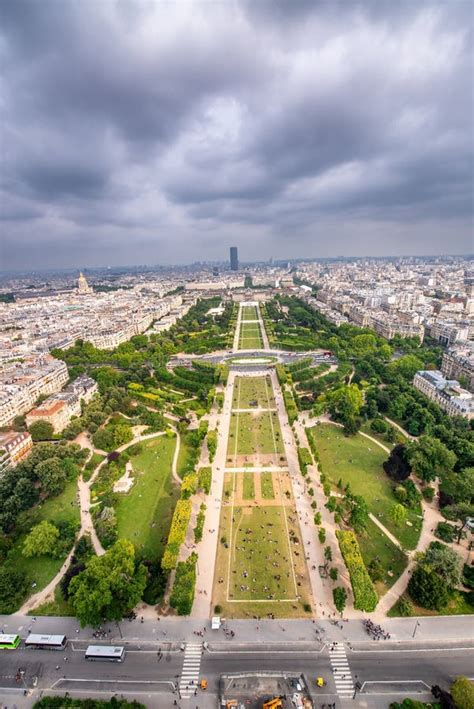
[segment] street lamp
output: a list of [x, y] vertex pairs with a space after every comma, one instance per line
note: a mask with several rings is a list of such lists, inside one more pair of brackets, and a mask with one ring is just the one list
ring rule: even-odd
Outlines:
[[414, 638], [417, 631], [417, 629], [420, 625], [420, 622], [418, 621], [416, 621], [412, 637]]

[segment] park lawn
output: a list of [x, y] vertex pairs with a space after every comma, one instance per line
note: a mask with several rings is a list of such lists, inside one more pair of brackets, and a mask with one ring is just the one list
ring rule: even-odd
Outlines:
[[269, 472], [265, 472], [260, 474], [261, 495], [263, 499], [274, 499], [275, 496], [273, 482], [273, 474]]
[[[177, 463], [177, 473], [180, 478], [182, 478], [189, 474], [189, 470], [194, 456], [194, 448], [189, 441], [189, 432], [186, 431], [180, 435], [180, 446]], [[173, 441], [175, 446], [176, 437], [173, 436]]]
[[252, 413], [232, 413], [231, 418], [228, 445], [227, 456], [261, 454], [285, 454], [277, 412], [264, 411]]
[[[16, 568], [22, 570], [26, 573], [31, 592], [28, 596], [41, 590], [52, 580], [61, 567], [67, 554], [58, 559], [45, 555], [29, 558], [22, 555], [22, 548], [27, 532], [17, 538], [8, 553], [7, 560], [12, 560]], [[75, 479], [68, 482], [64, 491], [57, 496], [49, 499], [27, 512], [25, 517], [28, 521], [30, 528], [44, 520], [54, 523], [62, 521], [69, 521], [75, 523], [79, 528], [80, 522], [80, 510], [76, 499], [77, 483]], [[31, 587], [33, 583], [37, 583], [35, 587]]]
[[387, 617], [403, 617], [400, 611], [399, 605], [402, 598], [412, 603], [413, 609], [412, 617], [427, 617], [443, 615], [474, 615], [474, 606], [468, 602], [466, 592], [456, 591], [452, 593], [451, 598], [446, 607], [440, 611], [429, 610], [415, 604], [408, 593], [403, 594], [387, 613]]
[[242, 321], [251, 320], [256, 320], [258, 319], [258, 315], [257, 306], [243, 306], [242, 308], [241, 319]]
[[243, 500], [251, 500], [255, 499], [254, 473], [250, 472], [244, 472], [243, 475]]
[[176, 444], [176, 437], [170, 438], [163, 436], [142, 443], [142, 452], [131, 457], [133, 469], [134, 485], [127, 494], [120, 494], [116, 507], [118, 537], [128, 539], [133, 542], [140, 557], [156, 562], [161, 558], [168, 534], [175, 505], [179, 495], [179, 490], [172, 477], [172, 462]]
[[104, 460], [104, 456], [94, 452], [86, 464], [84, 468], [82, 473], [84, 481], [89, 481], [97, 466]]
[[[229, 598], [237, 600], [265, 600], [271, 595], [278, 600], [295, 599], [297, 593], [291, 567], [292, 559], [285, 523], [285, 509], [281, 506], [274, 507], [233, 507], [233, 516], [235, 520], [233, 527], [233, 535], [231, 541], [232, 555], [231, 559], [232, 571], [229, 589]], [[242, 591], [241, 586], [249, 587]]]
[[405, 549], [415, 549], [421, 530], [422, 520], [414, 510], [408, 510], [407, 523], [400, 527], [392, 521], [391, 511], [396, 503], [391, 483], [381, 466], [389, 455], [376, 444], [360, 435], [345, 436], [342, 428], [331, 424], [320, 424], [308, 429], [314, 440], [320, 458], [322, 470], [335, 486], [341, 478], [344, 487], [349, 482], [352, 493], [363, 496], [369, 509], [400, 542]]
[[372, 420], [368, 420], [363, 423], [360, 429], [363, 432], [369, 435], [379, 441], [381, 445], [386, 447], [391, 450], [396, 444], [396, 443], [388, 441], [386, 435], [382, 433], [378, 433], [372, 430], [370, 426]]
[[241, 408], [246, 409], [254, 407], [256, 401], [256, 407], [261, 408], [275, 408], [275, 401], [270, 378], [259, 376], [241, 376], [236, 378], [234, 385], [232, 409]]
[[367, 568], [374, 558], [378, 558], [384, 571], [384, 575], [383, 579], [374, 583], [377, 592], [380, 597], [391, 587], [403, 572], [407, 564], [408, 560], [406, 554], [389, 539], [377, 526], [373, 521], [369, 519], [367, 525], [365, 532], [357, 535], [363, 559]]
[[63, 597], [59, 585], [55, 588], [54, 600], [44, 603], [28, 613], [28, 615], [37, 616], [57, 616], [74, 617], [75, 613], [70, 605]]

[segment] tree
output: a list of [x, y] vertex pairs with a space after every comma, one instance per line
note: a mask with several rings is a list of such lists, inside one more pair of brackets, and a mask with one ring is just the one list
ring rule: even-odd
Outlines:
[[345, 499], [349, 502], [349, 506], [351, 510], [349, 519], [350, 523], [356, 532], [359, 533], [365, 530], [367, 526], [369, 517], [369, 510], [366, 501], [362, 496], [353, 495], [348, 495]]
[[406, 354], [394, 361], [388, 366], [388, 370], [391, 375], [400, 375], [411, 382], [416, 372], [423, 369], [423, 361], [414, 355], [412, 354]]
[[407, 515], [407, 509], [401, 504], [397, 503], [392, 507], [391, 514], [392, 519], [396, 526], [400, 526], [405, 522]]
[[420, 564], [414, 571], [408, 584], [408, 590], [414, 601], [423, 607], [433, 610], [441, 610], [447, 605], [449, 598], [447, 587], [444, 581], [432, 570]]
[[443, 513], [451, 519], [458, 519], [462, 523], [458, 530], [458, 534], [457, 543], [460, 543], [464, 530], [468, 523], [474, 516], [474, 505], [465, 503], [459, 503], [461, 504], [446, 507]]
[[340, 387], [329, 394], [329, 408], [331, 415], [335, 418], [344, 422], [354, 420], [358, 415], [363, 405], [363, 397], [359, 387], [355, 384]]
[[422, 557], [421, 563], [435, 572], [445, 583], [451, 589], [457, 588], [461, 581], [461, 559], [455, 551], [446, 545], [439, 542], [432, 542]]
[[120, 620], [126, 612], [134, 607], [140, 600], [146, 584], [146, 568], [141, 564], [137, 564], [133, 544], [126, 540], [118, 540], [115, 545], [102, 556], [93, 558], [87, 562], [85, 570], [72, 579], [69, 585], [69, 598], [72, 606], [82, 626], [89, 624], [93, 626], [99, 625], [103, 619], [110, 620]]
[[343, 587], [335, 587], [333, 590], [333, 596], [334, 604], [337, 610], [342, 614], [346, 604], [347, 598], [347, 590]]
[[464, 676], [457, 676], [451, 687], [451, 695], [458, 709], [473, 709], [474, 705], [474, 683]]
[[54, 430], [53, 426], [49, 421], [39, 420], [32, 423], [29, 427], [29, 431], [31, 436], [34, 441], [41, 441], [48, 440], [52, 439], [54, 434]]
[[57, 548], [60, 534], [58, 528], [53, 524], [45, 520], [32, 528], [29, 534], [24, 541], [22, 552], [24, 556], [29, 557], [45, 555], [53, 555]]
[[63, 491], [65, 486], [66, 476], [60, 459], [56, 457], [52, 457], [40, 462], [35, 469], [35, 473], [39, 480], [44, 491], [51, 496], [56, 495]]
[[438, 439], [431, 436], [424, 435], [415, 441], [410, 441], [407, 445], [407, 458], [415, 473], [421, 478], [427, 482], [433, 481], [437, 477], [441, 478], [447, 473], [452, 471], [457, 460], [456, 455], [451, 451]]
[[383, 467], [387, 475], [392, 479], [396, 481], [402, 481], [407, 479], [411, 473], [411, 466], [409, 462], [405, 445], [399, 444], [394, 447], [391, 452], [388, 459], [383, 463]]
[[2, 566], [0, 577], [0, 614], [8, 614], [13, 613], [17, 609], [28, 590], [29, 585], [26, 573], [22, 570], [12, 565], [10, 561]]

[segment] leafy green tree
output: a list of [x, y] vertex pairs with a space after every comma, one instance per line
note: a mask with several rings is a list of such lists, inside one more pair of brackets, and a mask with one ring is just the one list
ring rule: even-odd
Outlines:
[[422, 563], [431, 569], [441, 578], [442, 578], [447, 586], [452, 589], [456, 588], [461, 582], [461, 559], [457, 553], [448, 546], [439, 542], [432, 542], [422, 557]]
[[402, 481], [407, 479], [411, 473], [411, 467], [407, 453], [406, 446], [399, 444], [394, 447], [391, 452], [388, 459], [384, 462], [383, 467], [387, 475], [393, 480], [398, 481]]
[[343, 587], [337, 587], [333, 589], [333, 596], [334, 604], [336, 608], [341, 614], [344, 610], [346, 604], [347, 598], [347, 590]]
[[350, 516], [349, 521], [351, 525], [357, 533], [361, 533], [367, 526], [369, 518], [369, 511], [368, 506], [365, 500], [362, 496], [354, 495], [355, 496], [349, 495], [345, 498], [349, 500]]
[[329, 394], [329, 408], [331, 415], [335, 418], [344, 422], [354, 419], [358, 416], [363, 405], [363, 397], [359, 387], [355, 384], [344, 386], [338, 388]]
[[474, 683], [464, 676], [457, 676], [451, 687], [451, 695], [458, 709], [473, 709], [474, 705]]
[[146, 568], [141, 564], [137, 564], [133, 544], [126, 540], [120, 540], [102, 556], [93, 558], [87, 562], [85, 570], [73, 578], [69, 586], [69, 598], [76, 615], [79, 619], [82, 626], [89, 624], [96, 627], [104, 618], [108, 620], [120, 620], [126, 612], [134, 607], [140, 600], [146, 584]]
[[401, 526], [405, 522], [407, 515], [407, 509], [401, 504], [397, 503], [392, 507], [391, 511], [391, 515], [392, 519], [397, 526]]
[[45, 520], [33, 527], [24, 542], [22, 552], [24, 556], [29, 557], [44, 555], [54, 555], [57, 549], [59, 540], [60, 533], [57, 526]]
[[417, 371], [422, 370], [424, 366], [423, 361], [413, 354], [407, 354], [390, 363], [388, 367], [388, 371], [390, 375], [400, 375], [410, 381], [412, 380]]
[[54, 435], [54, 429], [52, 424], [47, 421], [40, 420], [36, 421], [29, 426], [29, 431], [33, 441], [43, 441], [52, 439]]
[[449, 598], [448, 590], [445, 582], [440, 578], [436, 572], [420, 564], [413, 572], [408, 585], [408, 590], [414, 601], [423, 607], [433, 610], [441, 610], [447, 605]]
[[12, 565], [10, 561], [1, 566], [0, 581], [0, 614], [11, 614], [18, 608], [27, 592], [29, 586], [27, 577], [25, 572], [17, 567]]
[[35, 467], [35, 474], [38, 478], [44, 491], [49, 495], [53, 496], [58, 494], [64, 490], [66, 479], [66, 475], [60, 459], [56, 457], [52, 457], [42, 461]]
[[453, 469], [457, 459], [455, 454], [447, 448], [447, 446], [438, 439], [430, 436], [425, 435], [420, 437], [417, 441], [410, 441], [407, 445], [407, 458], [415, 473], [427, 482], [433, 481], [437, 477], [442, 478], [444, 474], [451, 472]]

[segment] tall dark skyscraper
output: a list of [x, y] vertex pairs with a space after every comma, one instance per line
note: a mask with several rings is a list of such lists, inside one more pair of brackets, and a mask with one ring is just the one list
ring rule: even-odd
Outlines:
[[238, 251], [237, 247], [233, 246], [234, 247], [230, 247], [230, 267], [232, 271], [238, 271], [239, 266], [238, 261]]

